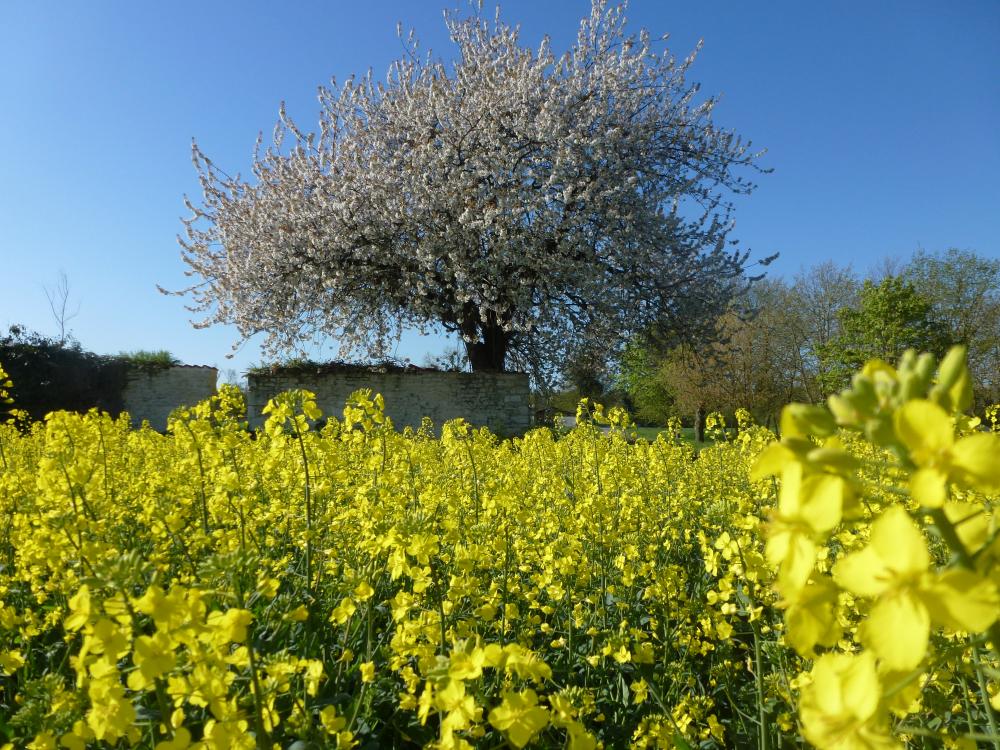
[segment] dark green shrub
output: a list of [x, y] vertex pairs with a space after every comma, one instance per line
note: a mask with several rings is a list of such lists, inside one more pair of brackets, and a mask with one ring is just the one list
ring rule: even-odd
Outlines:
[[73, 340], [62, 343], [15, 324], [0, 338], [0, 360], [14, 384], [12, 392], [15, 407], [26, 412], [30, 420], [40, 420], [49, 412], [57, 410], [84, 412], [94, 407], [117, 415], [122, 409], [122, 397], [129, 365], [123, 358], [98, 355], [84, 350]]

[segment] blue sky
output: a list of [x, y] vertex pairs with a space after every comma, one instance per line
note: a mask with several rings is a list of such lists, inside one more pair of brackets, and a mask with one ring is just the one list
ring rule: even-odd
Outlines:
[[[395, 23], [416, 29], [424, 47], [450, 58], [441, 20], [442, 0], [358, 2], [64, 2], [5, 2], [0, 37], [0, 327], [17, 322], [50, 334], [55, 329], [43, 290], [64, 269], [80, 312], [69, 326], [85, 348], [100, 352], [167, 348], [186, 362], [241, 369], [262, 359], [253, 341], [229, 361], [225, 357], [237, 337], [232, 329], [193, 330], [181, 299], [159, 295], [156, 284], [175, 289], [186, 283], [175, 237], [181, 229], [182, 194], [199, 194], [190, 154], [191, 137], [226, 171], [246, 171], [257, 131], [271, 131], [281, 99], [302, 126], [315, 122], [317, 84], [371, 67], [380, 74], [400, 52]], [[709, 93], [723, 93], [715, 120], [768, 150], [762, 163], [775, 171], [758, 179], [759, 190], [738, 203], [736, 237], [758, 257], [781, 252], [770, 272], [783, 275], [830, 258], [865, 269], [882, 256], [906, 256], [919, 246], [932, 251], [955, 246], [1000, 258], [1000, 52], [1000, 1], [883, 0], [872, 2], [633, 0], [628, 14], [634, 27], [671, 35], [670, 48], [684, 57], [701, 37], [705, 46], [690, 75]], [[559, 50], [570, 42], [590, 0], [503, 2], [504, 17], [522, 24], [523, 39], [533, 46], [548, 32]], [[396, 353], [418, 362], [445, 342], [408, 335]]]

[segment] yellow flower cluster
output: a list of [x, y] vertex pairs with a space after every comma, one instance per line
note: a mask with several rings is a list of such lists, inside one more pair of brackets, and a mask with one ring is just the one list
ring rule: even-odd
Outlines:
[[166, 435], [100, 414], [55, 413], [31, 427], [0, 424], [0, 747], [46, 749], [140, 747], [152, 750], [391, 747], [775, 748], [808, 742], [827, 749], [1000, 742], [995, 724], [998, 526], [991, 495], [1000, 481], [999, 439], [958, 414], [967, 406], [967, 378], [958, 352], [934, 375], [934, 363], [910, 356], [896, 369], [873, 363], [827, 408], [792, 406], [783, 414], [781, 442], [741, 411], [736, 433], [715, 419], [716, 444], [697, 452], [663, 434], [653, 442], [634, 439], [626, 413], [583, 402], [573, 431], [540, 429], [506, 442], [461, 421], [396, 431], [376, 394], [356, 392], [339, 418], [324, 418], [309, 392], [287, 392], [271, 402], [263, 431], [247, 431], [240, 392], [227, 387], [206, 403], [174, 413]]
[[[0, 731], [13, 748], [140, 747], [163, 749], [394, 746], [564, 746], [581, 749], [676, 742], [720, 746], [755, 735], [753, 671], [745, 666], [755, 632], [771, 633], [764, 617], [777, 621], [758, 534], [762, 519], [748, 477], [753, 458], [772, 437], [757, 427], [695, 459], [690, 447], [667, 440], [633, 442], [625, 413], [585, 403], [579, 427], [563, 436], [545, 428], [508, 442], [458, 421], [433, 429], [394, 431], [380, 397], [359, 391], [340, 418], [324, 421], [311, 393], [289, 392], [271, 402], [263, 431], [247, 431], [239, 391], [224, 389], [210, 401], [174, 414], [166, 435], [100, 414], [55, 413], [30, 428], [0, 427]], [[781, 691], [762, 685], [768, 699], [786, 713], [795, 710]]]
[[[934, 738], [942, 744], [975, 746], [976, 741], [1000, 742], [995, 715], [1000, 703], [986, 675], [996, 676], [1000, 571], [1000, 512], [994, 497], [1000, 486], [1000, 435], [978, 430], [979, 420], [964, 416], [973, 396], [963, 348], [955, 347], [936, 369], [934, 357], [907, 352], [896, 369], [881, 361], [870, 362], [853, 379], [851, 387], [829, 399], [829, 408], [796, 404], [786, 407], [781, 418], [782, 440], [763, 451], [754, 469], [754, 477], [780, 476], [778, 501], [767, 531], [766, 555], [777, 571], [775, 586], [785, 610], [786, 640], [802, 657], [816, 657], [809, 671], [795, 677], [800, 689], [799, 712], [804, 737], [819, 748], [897, 748], [912, 738]], [[911, 721], [929, 710], [936, 716], [932, 722]]]

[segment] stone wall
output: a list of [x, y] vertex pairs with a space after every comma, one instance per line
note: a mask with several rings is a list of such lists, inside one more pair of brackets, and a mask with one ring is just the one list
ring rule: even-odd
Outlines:
[[142, 371], [132, 370], [127, 377], [127, 382], [123, 395], [123, 409], [130, 414], [133, 425], [138, 426], [146, 419], [155, 430], [165, 431], [169, 414], [178, 406], [191, 406], [215, 394], [217, 387], [217, 371], [214, 367], [181, 365], [160, 370]]
[[522, 434], [533, 426], [529, 400], [530, 390], [527, 375], [518, 373], [469, 373], [416, 370], [406, 371], [346, 370], [342, 371], [307, 373], [253, 374], [248, 376], [248, 419], [253, 428], [264, 422], [262, 411], [269, 399], [282, 392], [293, 389], [306, 389], [316, 394], [318, 404], [325, 414], [340, 418], [347, 398], [356, 390], [366, 388], [383, 395], [386, 413], [398, 430], [406, 426], [419, 427], [425, 415], [438, 427], [448, 420], [460, 417], [477, 426], [486, 426], [499, 435]]

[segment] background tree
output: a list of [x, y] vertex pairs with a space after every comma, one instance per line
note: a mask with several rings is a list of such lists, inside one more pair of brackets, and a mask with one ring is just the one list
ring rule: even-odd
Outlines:
[[623, 351], [615, 377], [615, 383], [618, 389], [625, 394], [629, 408], [640, 423], [660, 426], [666, 425], [669, 418], [677, 414], [673, 394], [662, 375], [662, 357], [653, 349], [645, 344], [639, 337], [630, 341]]
[[783, 308], [777, 312], [786, 321], [783, 327], [788, 358], [792, 361], [800, 391], [796, 398], [813, 403], [823, 400], [824, 395], [822, 383], [830, 377], [827, 371], [831, 364], [819, 354], [841, 333], [841, 310], [857, 306], [861, 283], [850, 266], [842, 267], [828, 260], [798, 274], [781, 302]]
[[794, 401], [818, 402], [845, 383], [846, 376], [871, 356], [893, 361], [908, 347], [942, 353], [952, 342], [968, 345], [978, 407], [1000, 400], [1000, 261], [984, 258], [970, 251], [952, 249], [937, 254], [920, 250], [910, 258], [895, 258], [874, 264], [864, 285], [851, 268], [826, 262], [800, 272], [791, 283], [777, 278], [755, 283], [732, 309], [749, 311], [722, 316], [719, 337], [706, 339], [698, 346], [660, 351], [648, 345], [630, 344], [622, 358], [618, 378], [640, 417], [661, 424], [678, 413], [689, 418], [701, 403], [706, 409], [727, 411], [738, 406], [749, 408], [762, 423], [773, 416], [772, 406]]
[[782, 308], [780, 300], [787, 292], [787, 287], [779, 283], [768, 283], [754, 289], [749, 313], [728, 312], [720, 321], [720, 334], [717, 340], [698, 346], [684, 345], [665, 356], [659, 375], [680, 413], [693, 416], [697, 429], [701, 415], [709, 411], [720, 411], [730, 415], [738, 408], [745, 407], [762, 423], [773, 422], [782, 406], [798, 394], [795, 371], [786, 360], [787, 351], [784, 347]]
[[918, 250], [900, 272], [929, 303], [933, 317], [944, 327], [951, 342], [965, 344], [968, 348], [968, 362], [975, 386], [977, 406], [1000, 401], [1000, 261], [983, 257], [971, 251], [952, 248], [940, 253]]
[[727, 394], [724, 389], [717, 388], [720, 366], [717, 356], [718, 350], [714, 344], [703, 345], [683, 344], [667, 353], [660, 362], [657, 376], [671, 396], [671, 400], [678, 413], [690, 418], [696, 442], [704, 442], [705, 417], [710, 409], [728, 409]]
[[556, 57], [546, 38], [536, 50], [522, 46], [515, 26], [447, 13], [446, 25], [459, 54], [451, 66], [419, 52], [411, 33], [404, 58], [393, 64], [384, 82], [369, 75], [320, 90], [320, 134], [305, 134], [282, 110], [272, 146], [254, 156], [252, 183], [227, 176], [194, 147], [205, 200], [188, 221], [183, 256], [199, 283], [187, 290], [206, 317], [201, 324], [233, 323], [244, 337], [264, 331], [266, 350], [297, 346], [321, 333], [339, 338], [342, 357], [353, 351], [381, 354], [405, 326], [442, 328], [463, 338], [473, 370], [504, 370], [512, 351], [524, 362], [566, 361], [567, 347], [612, 351], [631, 333], [654, 324], [695, 338], [746, 285], [747, 254], [729, 250], [730, 196], [753, 189], [739, 170], [755, 166], [756, 156], [735, 134], [713, 125], [714, 98], [696, 101], [697, 86], [685, 81], [694, 54], [679, 62], [649, 33], [626, 34], [624, 10], [596, 0], [570, 51]]
[[606, 363], [602, 361], [590, 351], [575, 351], [564, 369], [564, 381], [580, 398], [599, 399], [604, 395], [607, 389], [608, 379]]
[[60, 346], [65, 346], [71, 337], [71, 333], [68, 328], [69, 322], [79, 314], [80, 306], [78, 302], [75, 307], [70, 304], [70, 285], [65, 270], [60, 270], [53, 288], [43, 287], [58, 334], [58, 342]]
[[78, 342], [67, 338], [62, 340], [45, 336], [19, 325], [14, 325], [0, 335], [0, 361], [16, 387], [16, 407], [24, 412], [31, 421], [41, 420], [50, 412], [60, 410], [83, 412], [95, 407], [116, 414], [123, 408], [122, 397], [127, 380], [128, 363], [122, 357], [104, 356], [83, 350]]
[[767, 279], [756, 283], [719, 320], [715, 336], [696, 343], [686, 343], [661, 352], [650, 342], [632, 342], [621, 360], [619, 382], [643, 418], [661, 424], [676, 413], [699, 421], [696, 415], [715, 410], [731, 413], [738, 407], [747, 407], [760, 423], [772, 421], [783, 403], [809, 398], [803, 383], [813, 375], [803, 375], [804, 325], [802, 321], [803, 306], [794, 289], [783, 281]]
[[840, 333], [818, 349], [821, 362], [820, 382], [826, 394], [846, 386], [850, 374], [858, 370], [868, 360], [876, 358], [894, 363], [907, 348], [930, 352], [942, 357], [950, 342], [950, 336], [946, 326], [936, 319], [930, 301], [921, 295], [913, 284], [900, 276], [886, 276], [879, 284], [866, 279], [859, 293], [858, 306], [842, 308], [838, 313]]

